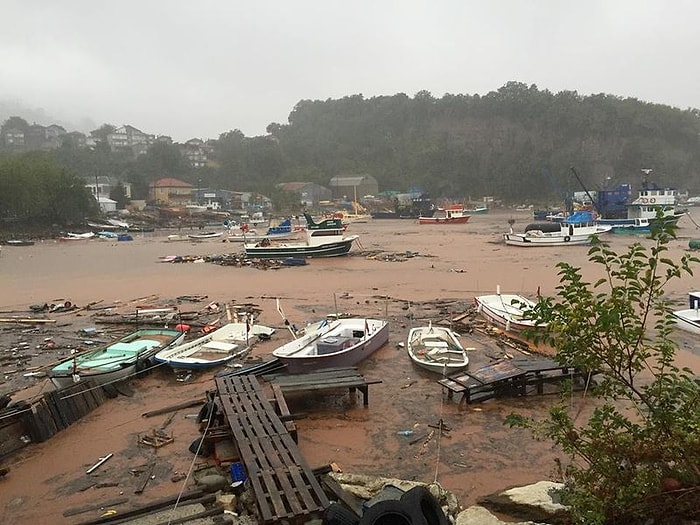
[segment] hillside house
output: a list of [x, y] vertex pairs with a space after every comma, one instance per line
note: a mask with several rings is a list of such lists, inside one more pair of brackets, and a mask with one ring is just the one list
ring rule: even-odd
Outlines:
[[146, 153], [148, 149], [155, 141], [154, 135], [144, 133], [135, 127], [128, 125], [124, 125], [114, 130], [114, 132], [107, 135], [107, 142], [112, 151], [122, 151], [129, 150], [133, 153], [134, 157]]
[[152, 183], [149, 187], [149, 201], [155, 205], [176, 206], [184, 206], [194, 201], [196, 192], [193, 185], [183, 181], [173, 178], [162, 178]]

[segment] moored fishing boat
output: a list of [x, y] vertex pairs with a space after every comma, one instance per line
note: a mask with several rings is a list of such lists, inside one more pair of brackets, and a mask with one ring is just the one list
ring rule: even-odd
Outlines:
[[464, 206], [460, 204], [455, 204], [442, 208], [440, 207], [435, 209], [432, 215], [428, 216], [420, 216], [418, 220], [419, 224], [466, 224], [472, 216], [464, 209]]
[[354, 235], [345, 236], [345, 227], [340, 219], [326, 219], [316, 223], [310, 215], [306, 214], [307, 226], [304, 239], [279, 240], [272, 238], [267, 238], [255, 243], [244, 243], [245, 256], [249, 258], [268, 258], [283, 259], [289, 257], [330, 257], [346, 255], [350, 251], [352, 244], [360, 236]]
[[80, 380], [89, 379], [94, 380], [96, 384], [105, 384], [124, 379], [151, 365], [154, 355], [158, 352], [180, 343], [184, 340], [185, 332], [173, 329], [166, 329], [149, 328], [137, 330], [109, 345], [82, 353], [76, 354], [72, 357], [63, 361], [49, 370], [47, 374], [57, 388], [62, 388]]
[[193, 234], [188, 234], [187, 236], [189, 240], [193, 240], [197, 241], [215, 239], [223, 236], [223, 232], [208, 231], [210, 232], [205, 232]]
[[[597, 224], [611, 227], [613, 232], [624, 233], [647, 232], [661, 220], [666, 223], [676, 224], [683, 215], [687, 214], [686, 210], [677, 210], [678, 191], [672, 188], [663, 188], [651, 182], [643, 182], [636, 199], [630, 203], [626, 204], [626, 218], [597, 218]], [[657, 216], [661, 212], [661, 219]]]
[[509, 331], [520, 331], [528, 329], [543, 328], [547, 324], [537, 324], [534, 320], [527, 318], [526, 313], [535, 307], [535, 303], [525, 297], [515, 294], [501, 294], [499, 288], [496, 294], [475, 296], [475, 303], [477, 307], [477, 312], [483, 316], [489, 321], [498, 325]]
[[506, 244], [510, 245], [528, 247], [561, 246], [567, 246], [589, 244], [593, 235], [600, 235], [608, 232], [613, 228], [610, 226], [598, 225], [592, 213], [585, 211], [579, 211], [572, 214], [560, 222], [537, 222], [528, 224], [522, 233], [514, 233], [511, 228], [511, 232], [503, 234], [503, 238]]
[[318, 326], [316, 329], [299, 338], [289, 342], [274, 350], [271, 354], [286, 365], [287, 370], [291, 373], [301, 373], [328, 368], [353, 366], [373, 353], [387, 342], [389, 337], [388, 323], [384, 320], [364, 318], [341, 318]]
[[445, 375], [465, 369], [469, 363], [467, 352], [460, 342], [457, 334], [448, 328], [431, 325], [416, 327], [409, 330], [406, 347], [409, 357], [416, 365], [429, 371]]
[[219, 366], [229, 362], [248, 353], [254, 344], [261, 339], [267, 339], [276, 331], [272, 328], [247, 322], [229, 323], [194, 340], [164, 349], [157, 353], [154, 358], [157, 363], [166, 364], [173, 368], [194, 369], [204, 369]]
[[672, 312], [673, 319], [678, 327], [683, 330], [695, 334], [700, 335], [700, 292], [691, 292], [689, 295], [689, 309], [677, 310]]

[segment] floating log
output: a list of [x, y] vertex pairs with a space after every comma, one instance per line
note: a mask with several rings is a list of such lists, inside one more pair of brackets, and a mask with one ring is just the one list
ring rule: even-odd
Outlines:
[[56, 319], [47, 319], [43, 318], [39, 319], [35, 318], [17, 318], [11, 317], [9, 318], [0, 318], [0, 323], [9, 323], [32, 324], [41, 324], [56, 323]]

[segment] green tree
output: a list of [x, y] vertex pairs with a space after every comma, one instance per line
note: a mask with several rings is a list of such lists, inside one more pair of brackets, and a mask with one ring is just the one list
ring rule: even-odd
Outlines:
[[678, 347], [671, 337], [674, 325], [663, 291], [669, 281], [691, 273], [698, 259], [686, 253], [677, 263], [667, 257], [668, 243], [675, 237], [674, 226], [665, 224], [652, 232], [653, 246], [647, 249], [635, 242], [626, 253], [618, 255], [596, 238], [589, 252], [589, 261], [603, 267], [605, 277], [592, 284], [585, 281], [580, 269], [565, 263], [558, 264], [561, 283], [558, 287], [559, 302], [549, 298], [541, 299], [529, 316], [547, 325], [542, 339], [556, 348], [558, 362], [599, 373], [591, 392], [597, 403], [586, 421], [564, 401], [551, 408], [548, 419], [537, 420], [512, 413], [507, 423], [532, 429], [535, 437], [553, 440], [571, 458], [565, 470], [567, 499], [572, 508], [574, 522], [589, 525], [604, 524], [679, 523], [682, 518], [697, 518], [700, 506], [700, 389], [689, 369], [680, 369], [673, 363]]
[[1, 132], [5, 132], [6, 130], [15, 129], [25, 132], [29, 129], [29, 125], [26, 120], [18, 116], [11, 116], [5, 121], [0, 129]]
[[106, 123], [98, 128], [90, 132], [90, 136], [98, 141], [106, 143], [107, 141], [107, 136], [112, 133], [117, 129], [114, 125]]
[[0, 159], [0, 186], [3, 190], [0, 194], [0, 216], [13, 217], [23, 221], [41, 224], [66, 224], [78, 222], [95, 211], [96, 205], [95, 200], [87, 188], [83, 179], [71, 174], [49, 155], [45, 153], [32, 152]]

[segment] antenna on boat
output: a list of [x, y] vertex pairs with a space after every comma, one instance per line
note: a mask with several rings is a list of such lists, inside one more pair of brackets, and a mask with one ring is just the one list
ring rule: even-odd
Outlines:
[[290, 324], [284, 313], [284, 312], [281, 306], [279, 298], [276, 298], [276, 307], [278, 312], [281, 316], [283, 320], [284, 324], [289, 330], [295, 340], [297, 337], [296, 332]]

